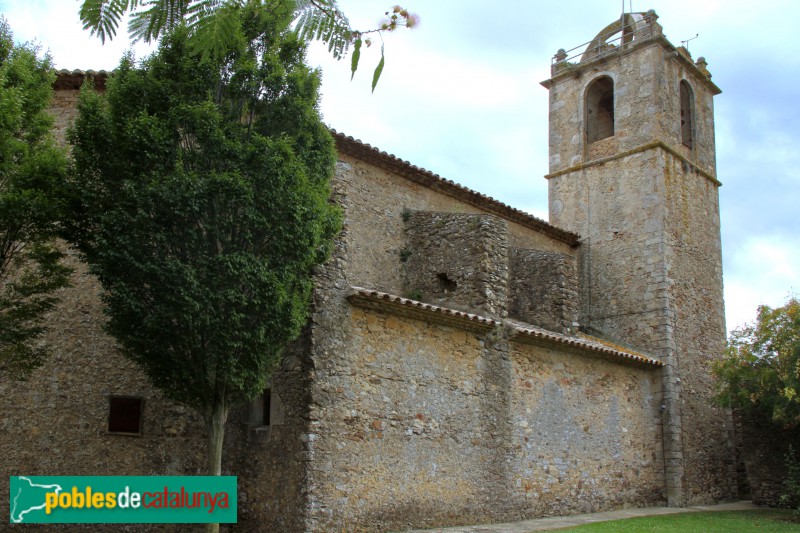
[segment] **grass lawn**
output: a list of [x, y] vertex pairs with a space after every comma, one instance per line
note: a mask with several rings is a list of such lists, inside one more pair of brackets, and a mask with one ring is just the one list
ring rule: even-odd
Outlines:
[[800, 518], [789, 510], [755, 510], [751, 511], [695, 512], [636, 518], [591, 524], [559, 530], [563, 531], [612, 533], [639, 532], [681, 532], [716, 533], [748, 533], [753, 531], [767, 533], [800, 532]]

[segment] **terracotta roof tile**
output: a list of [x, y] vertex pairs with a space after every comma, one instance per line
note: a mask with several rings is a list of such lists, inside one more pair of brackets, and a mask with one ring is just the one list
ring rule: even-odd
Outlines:
[[105, 70], [94, 71], [96, 70], [84, 70], [76, 69], [74, 70], [62, 69], [55, 72], [57, 77], [53, 87], [56, 90], [75, 90], [80, 89], [86, 76], [94, 78], [96, 88], [100, 90], [104, 90], [106, 80], [112, 73]]
[[478, 315], [438, 306], [387, 293], [353, 286], [348, 296], [349, 301], [358, 306], [408, 317], [425, 321], [434, 322], [476, 332], [487, 332], [502, 324], [498, 321]]
[[659, 367], [663, 366], [662, 362], [634, 351], [613, 345], [600, 339], [584, 335], [578, 337], [566, 335], [554, 332], [528, 324], [523, 325], [514, 321], [510, 321], [511, 328], [511, 338], [516, 341], [534, 344], [556, 344], [568, 346], [581, 351], [604, 357], [613, 361], [621, 363], [632, 363], [640, 366]]

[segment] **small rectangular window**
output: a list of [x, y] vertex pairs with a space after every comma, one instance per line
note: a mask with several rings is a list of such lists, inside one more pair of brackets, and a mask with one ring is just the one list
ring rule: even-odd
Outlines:
[[143, 409], [143, 398], [139, 397], [123, 396], [109, 396], [108, 432], [117, 434], [138, 435], [142, 435]]
[[270, 378], [267, 383], [267, 387], [263, 390], [262, 394], [253, 399], [242, 412], [244, 421], [247, 427], [249, 440], [252, 442], [264, 442], [269, 441], [273, 426], [281, 426], [284, 422], [284, 416], [283, 407], [280, 396], [276, 393], [274, 395]]

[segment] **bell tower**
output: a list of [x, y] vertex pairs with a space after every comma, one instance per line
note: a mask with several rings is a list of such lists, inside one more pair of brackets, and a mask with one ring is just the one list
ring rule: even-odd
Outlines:
[[661, 411], [662, 442], [656, 446], [664, 459], [665, 497], [671, 507], [707, 503], [735, 497], [734, 457], [729, 414], [711, 404], [712, 382], [708, 363], [721, 355], [725, 342], [718, 190], [715, 159], [713, 97], [721, 92], [712, 80], [703, 57], [693, 61], [687, 49], [673, 46], [665, 37], [653, 11], [627, 14], [606, 27], [589, 44], [569, 52], [559, 50], [551, 67], [551, 78], [541, 84], [549, 90], [549, 222], [580, 235], [581, 289], [580, 325], [586, 332], [643, 351], [663, 361]]

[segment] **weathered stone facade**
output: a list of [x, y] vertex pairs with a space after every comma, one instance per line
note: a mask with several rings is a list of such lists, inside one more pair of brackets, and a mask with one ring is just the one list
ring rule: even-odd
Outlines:
[[574, 256], [556, 252], [516, 248], [512, 248], [510, 260], [510, 292], [511, 296], [509, 312], [510, 316], [521, 321], [564, 333], [573, 333], [577, 330], [579, 299], [577, 276], [577, 262]]
[[[713, 96], [721, 92], [711, 81], [703, 59], [694, 64], [684, 49], [677, 49], [664, 38], [654, 13], [628, 15], [631, 31], [616, 47], [572, 65], [564, 58], [553, 67], [553, 78], [543, 84], [550, 90], [550, 222], [581, 235], [581, 326], [590, 331], [653, 355], [665, 363], [662, 378], [667, 495], [672, 505], [706, 503], [736, 495], [730, 417], [725, 411], [711, 406], [708, 400], [712, 389], [709, 361], [720, 354], [725, 342], [718, 198], [715, 164]], [[607, 109], [593, 110], [585, 95], [598, 79], [612, 81], [614, 135], [589, 143], [585, 132], [594, 112], [601, 113]]]
[[[223, 471], [239, 477], [239, 523], [235, 531], [381, 531], [509, 520], [637, 506], [706, 502], [733, 497], [727, 414], [710, 407], [707, 363], [724, 341], [717, 190], [714, 166], [712, 95], [717, 91], [702, 71], [667, 43], [651, 16], [648, 38], [631, 39], [625, 47], [576, 65], [557, 64], [547, 85], [551, 92], [550, 204], [552, 225], [335, 132], [340, 158], [332, 186], [346, 217], [331, 259], [317, 270], [312, 316], [302, 337], [290, 349], [270, 385], [268, 402], [257, 400], [228, 422]], [[196, 415], [163, 399], [102, 331], [101, 288], [78, 263], [73, 288], [67, 289], [45, 340], [56, 355], [27, 382], [0, 384], [0, 451], [10, 474], [197, 474], [202, 467], [206, 431]], [[582, 94], [598, 74], [613, 79], [616, 113], [602, 131], [613, 135], [586, 145]], [[108, 396], [118, 394], [145, 398], [144, 427], [140, 437], [108, 433]], [[694, 88], [695, 118], [691, 149], [681, 143], [677, 84], [685, 78]], [[74, 113], [75, 83], [82, 75], [61, 73], [56, 102], [60, 131]], [[605, 91], [591, 105], [608, 105]], [[160, 529], [133, 525], [131, 531]]]
[[505, 221], [491, 215], [471, 215], [455, 213], [407, 212], [402, 215], [406, 220], [406, 246], [401, 252], [401, 260], [405, 269], [404, 278], [404, 294], [436, 304], [496, 317], [505, 316], [508, 299], [508, 229]]

